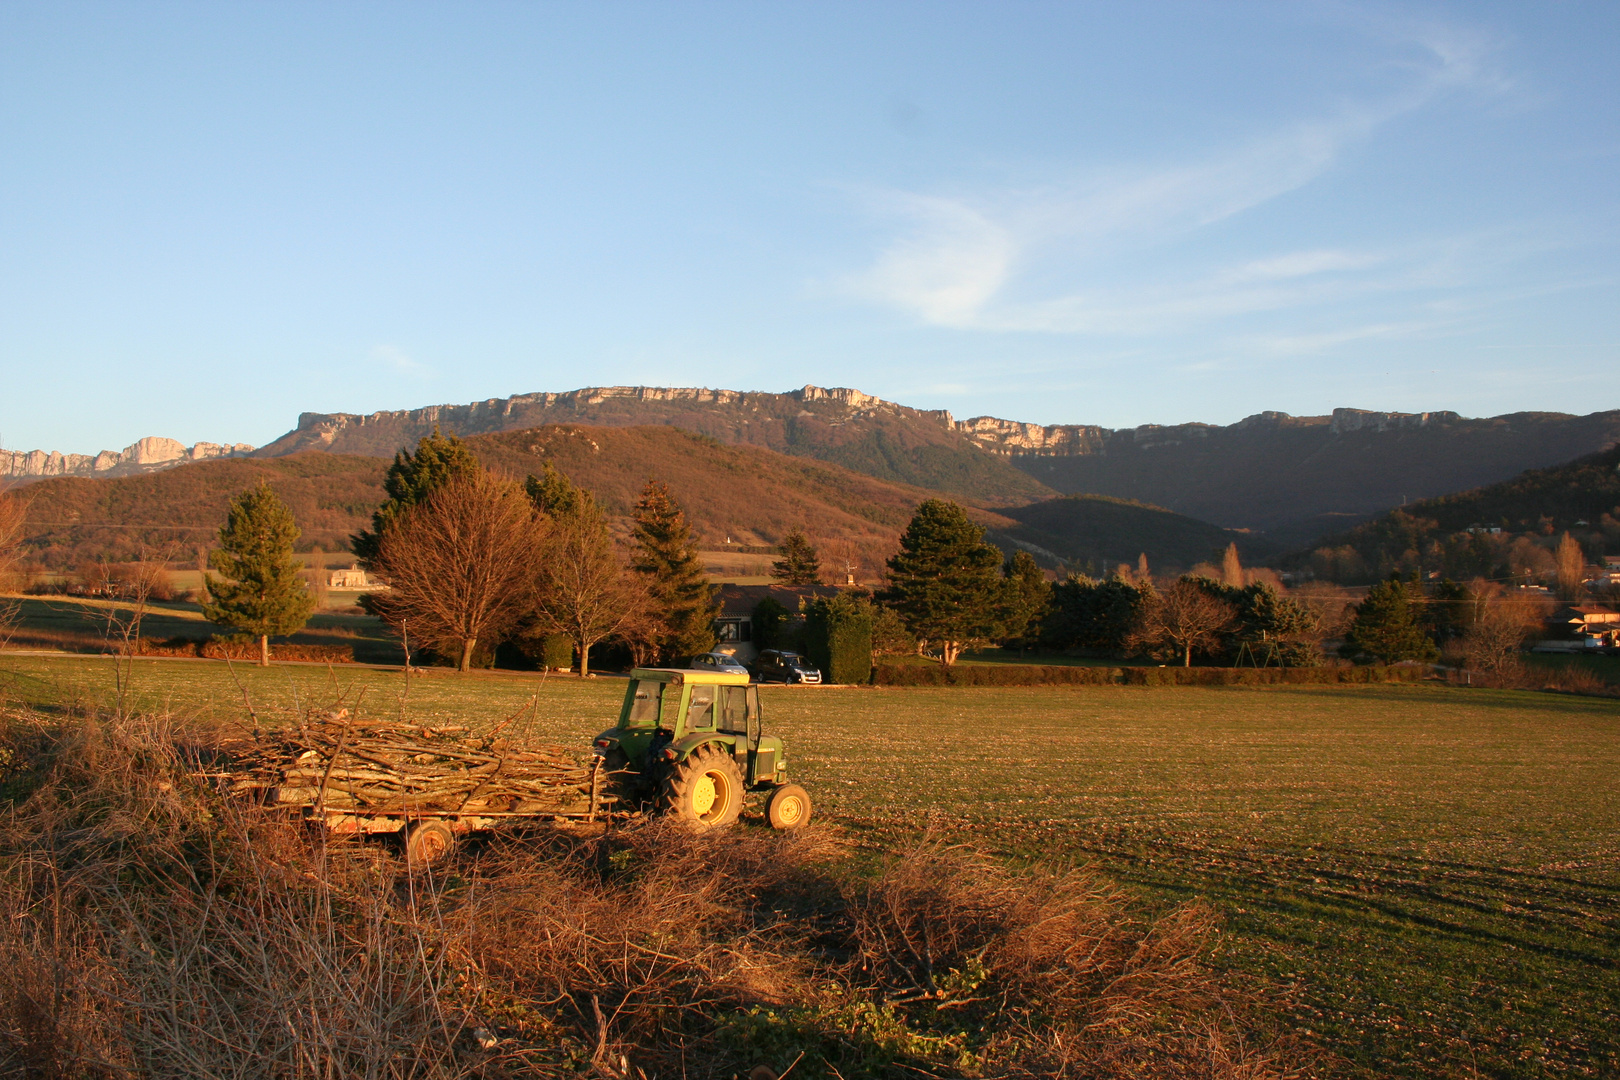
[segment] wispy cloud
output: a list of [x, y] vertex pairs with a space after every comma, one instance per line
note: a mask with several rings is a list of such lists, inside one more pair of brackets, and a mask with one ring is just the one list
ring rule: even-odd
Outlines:
[[381, 344], [373, 347], [370, 353], [371, 359], [378, 364], [389, 368], [398, 373], [421, 379], [432, 377], [433, 372], [430, 367], [416, 360], [397, 347], [385, 344]]
[[[843, 294], [904, 312], [931, 325], [964, 329], [1088, 334], [1135, 333], [1165, 328], [1167, 322], [1205, 320], [1314, 303], [1396, 286], [1412, 288], [1424, 273], [1437, 280], [1447, 274], [1438, 244], [1421, 253], [1317, 248], [1277, 253], [1142, 286], [1083, 287], [1080, 283], [1106, 275], [1114, 256], [1193, 237], [1200, 231], [1303, 187], [1333, 168], [1347, 146], [1368, 137], [1396, 117], [1424, 107], [1443, 94], [1460, 88], [1489, 95], [1505, 93], [1513, 84], [1492, 67], [1492, 43], [1480, 34], [1429, 24], [1401, 28], [1404, 47], [1396, 52], [1405, 85], [1379, 100], [1341, 106], [1332, 116], [1303, 122], [1189, 162], [1066, 179], [1040, 188], [951, 194], [869, 190], [858, 193], [868, 210], [895, 227], [869, 266], [837, 283]], [[1068, 278], [1070, 288], [1049, 284]]]

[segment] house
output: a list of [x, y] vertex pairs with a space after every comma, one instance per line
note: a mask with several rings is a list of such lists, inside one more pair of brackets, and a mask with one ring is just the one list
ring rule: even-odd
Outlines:
[[753, 612], [760, 602], [768, 598], [774, 600], [792, 614], [799, 612], [802, 602], [810, 599], [835, 596], [841, 591], [836, 586], [802, 586], [722, 584], [717, 588], [720, 611], [714, 623], [717, 639], [716, 650], [733, 656], [742, 663], [748, 663], [757, 657], [759, 651], [753, 628]]
[[1556, 632], [1560, 633], [1591, 648], [1614, 647], [1620, 644], [1620, 613], [1603, 605], [1582, 604], [1560, 608], [1548, 621]]
[[1598, 577], [1598, 582], [1614, 585], [1620, 585], [1620, 556], [1610, 555], [1604, 557], [1604, 564], [1603, 573]]
[[348, 568], [330, 571], [328, 584], [330, 588], [339, 589], [364, 590], [374, 590], [382, 587], [377, 584], [371, 582], [366, 571], [359, 568], [357, 563]]

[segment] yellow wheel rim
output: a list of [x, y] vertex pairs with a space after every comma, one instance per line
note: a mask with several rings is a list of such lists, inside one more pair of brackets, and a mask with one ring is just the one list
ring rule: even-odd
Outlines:
[[713, 808], [717, 798], [716, 784], [711, 774], [702, 774], [694, 782], [691, 798], [692, 808], [695, 815], [701, 817], [708, 815]]
[[803, 807], [801, 800], [796, 797], [790, 797], [782, 800], [777, 809], [777, 815], [783, 825], [788, 826], [796, 825], [802, 819]]

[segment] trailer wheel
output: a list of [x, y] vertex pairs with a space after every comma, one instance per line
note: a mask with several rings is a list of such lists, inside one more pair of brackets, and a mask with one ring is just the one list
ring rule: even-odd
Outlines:
[[412, 871], [418, 871], [442, 862], [453, 851], [455, 844], [454, 832], [441, 820], [423, 820], [408, 826], [405, 835], [405, 851], [407, 867]]
[[781, 830], [798, 829], [809, 822], [811, 814], [811, 801], [805, 790], [797, 784], [787, 784], [774, 789], [767, 802], [766, 814], [771, 827]]
[[733, 757], [711, 746], [700, 748], [671, 768], [663, 783], [659, 801], [662, 811], [698, 829], [717, 827], [733, 823], [741, 813], [744, 791], [744, 781]]

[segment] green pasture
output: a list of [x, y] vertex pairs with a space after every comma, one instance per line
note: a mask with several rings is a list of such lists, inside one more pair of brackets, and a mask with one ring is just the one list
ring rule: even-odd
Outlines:
[[[1264, 986], [1281, 1002], [1279, 1021], [1336, 1056], [1341, 1074], [1358, 1077], [1620, 1077], [1620, 707], [1611, 699], [1424, 685], [1313, 687], [1147, 688], [764, 688], [767, 727], [788, 739], [790, 770], [811, 790], [820, 820], [866, 850], [888, 850], [926, 834], [989, 846], [1012, 858], [1091, 863], [1155, 907], [1200, 897], [1223, 914], [1226, 927], [1214, 961]], [[287, 664], [264, 670], [200, 661], [135, 661], [135, 688], [144, 705], [210, 724], [244, 719], [243, 692], [264, 721], [340, 701], [365, 713], [406, 713], [422, 721], [500, 722], [534, 736], [581, 745], [614, 717], [624, 681], [436, 671], [407, 680], [396, 670]], [[49, 707], [106, 701], [113, 682], [108, 658], [0, 658], [0, 695]]]

